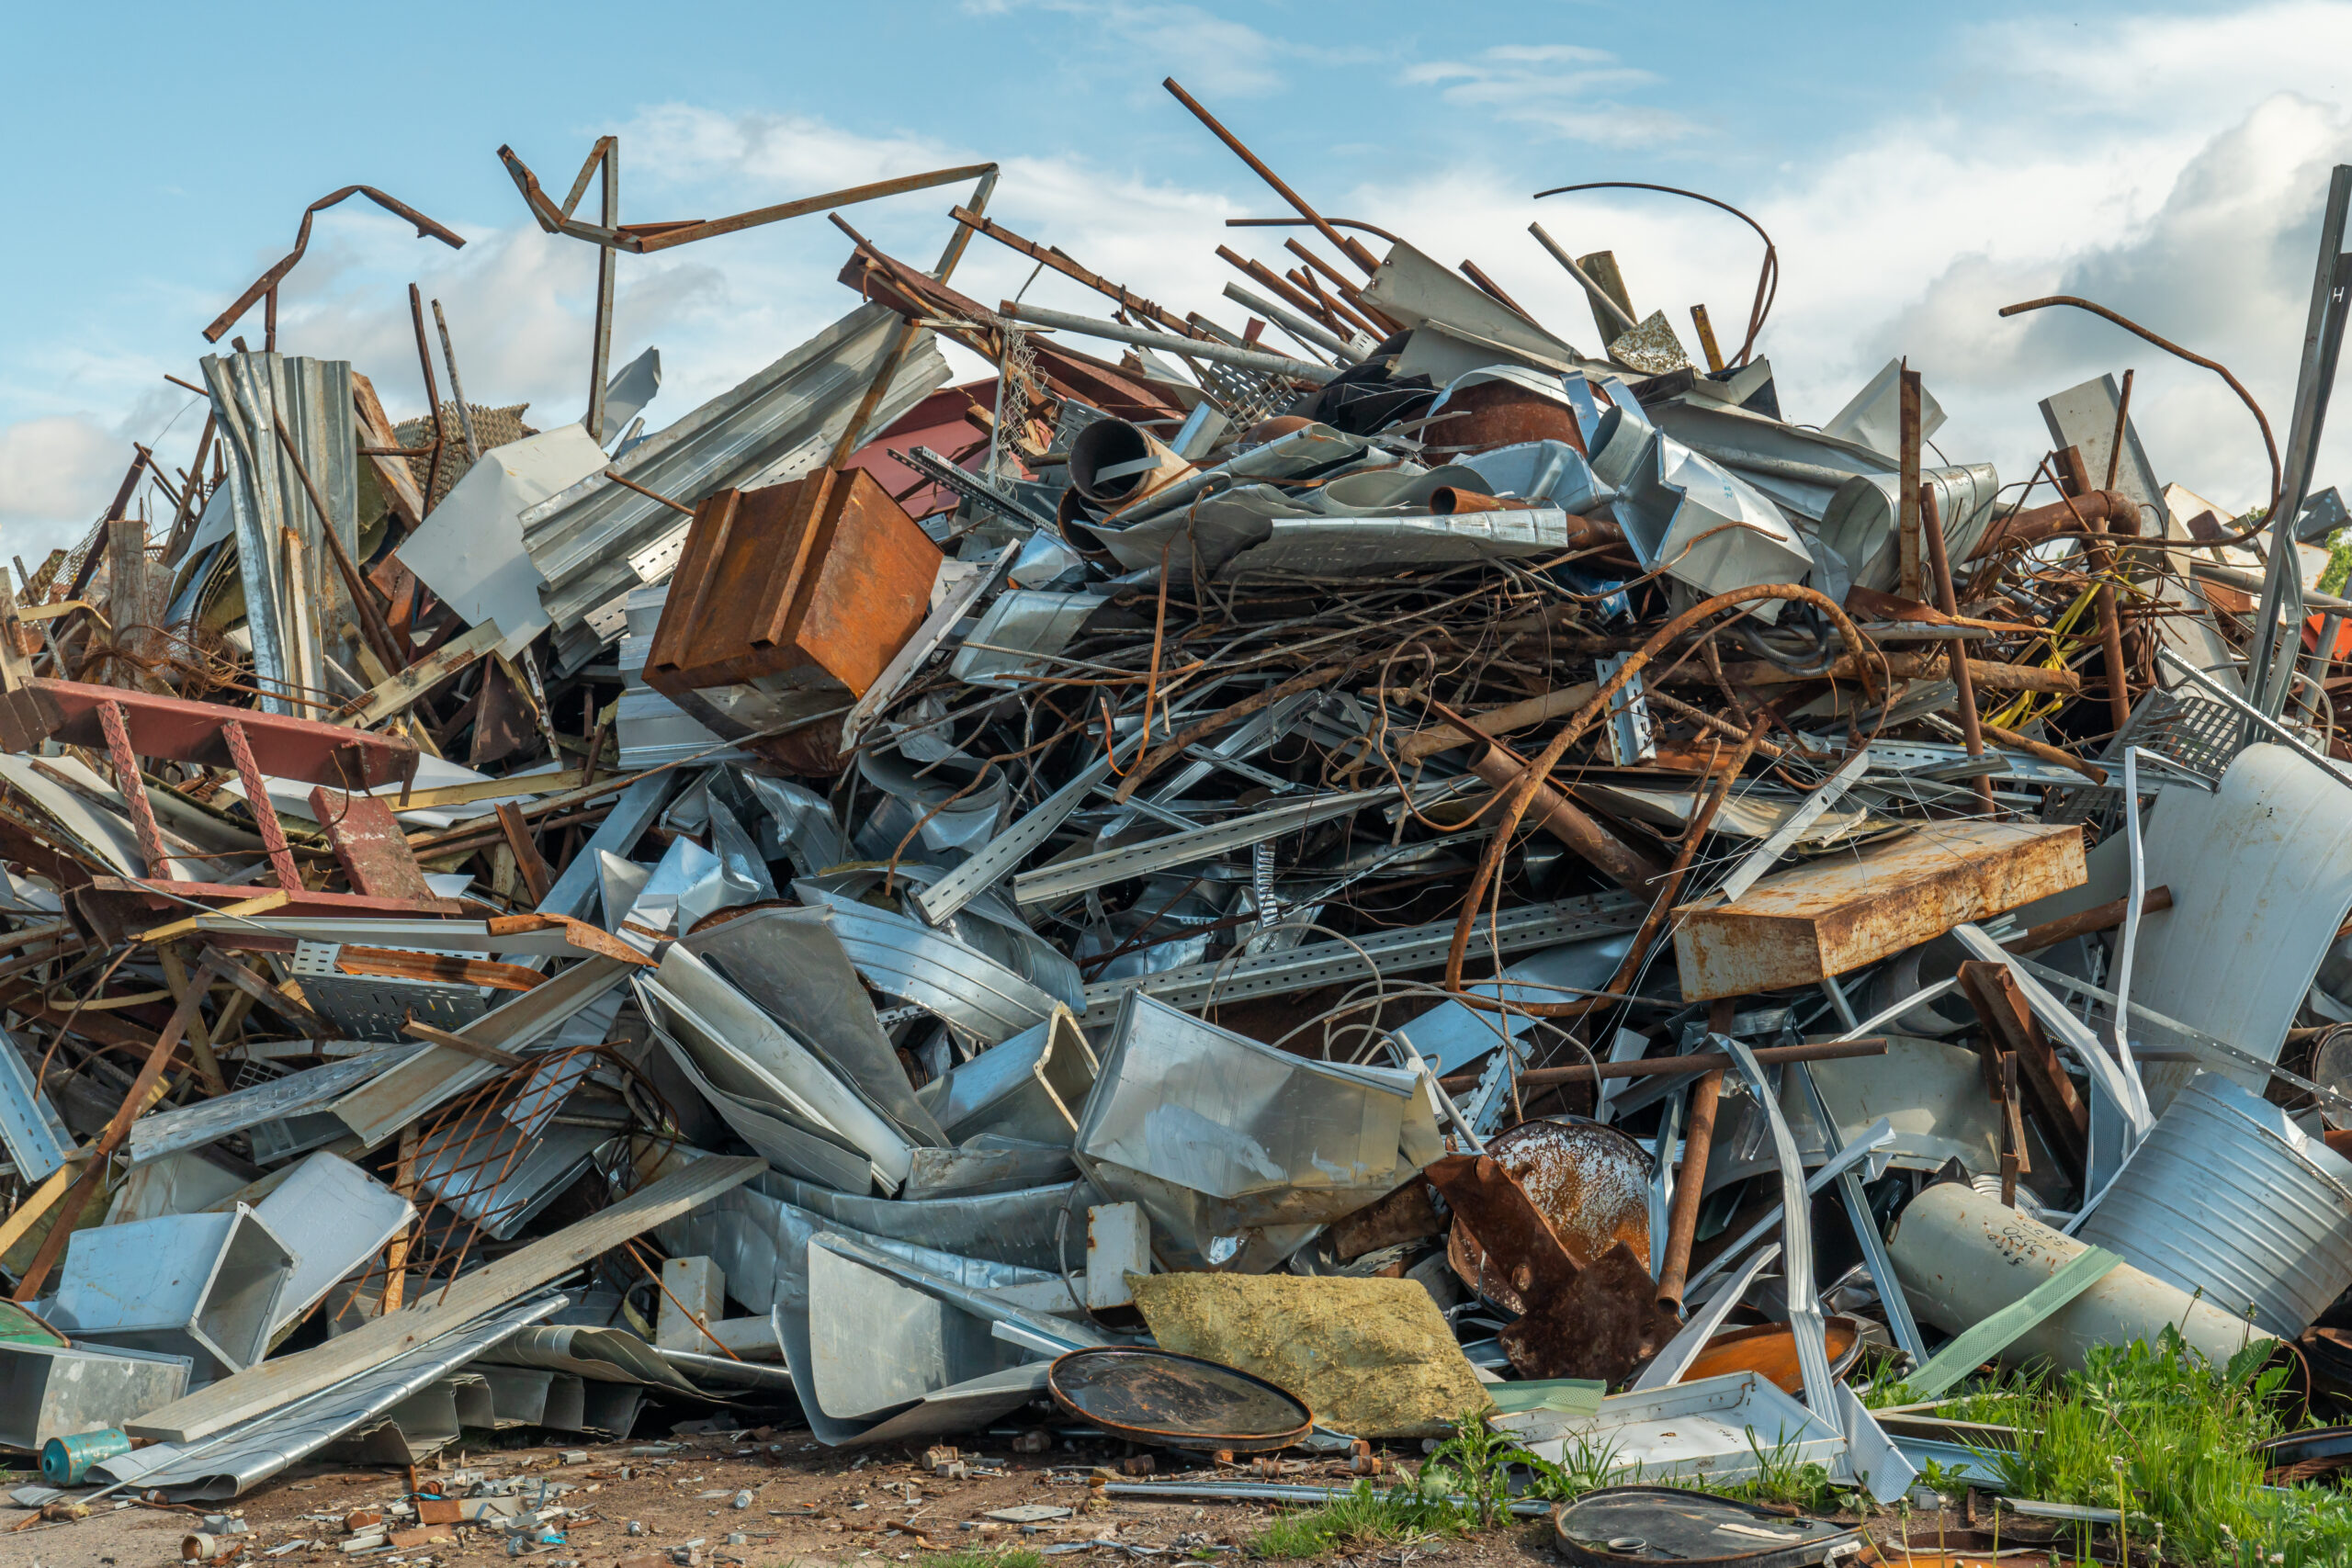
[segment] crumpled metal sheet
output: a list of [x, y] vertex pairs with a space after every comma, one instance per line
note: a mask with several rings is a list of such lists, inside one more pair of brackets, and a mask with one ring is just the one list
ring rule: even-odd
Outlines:
[[1308, 1231], [1380, 1198], [1444, 1152], [1429, 1091], [1418, 1074], [1396, 1069], [1323, 1063], [1282, 1051], [1192, 1017], [1138, 991], [1125, 998], [1075, 1140], [1081, 1168], [1113, 1199], [1140, 1201], [1152, 1219], [1155, 1246], [1189, 1267], [1261, 1271], [1287, 1254]]
[[852, 960], [870, 985], [931, 1010], [983, 1044], [994, 1045], [1050, 1017], [1057, 998], [984, 953], [904, 916], [878, 909], [802, 881], [796, 883], [796, 891], [813, 904], [820, 901], [835, 911], [834, 928]]
[[482, 1363], [549, 1370], [605, 1382], [629, 1382], [694, 1397], [711, 1397], [675, 1370], [639, 1337], [625, 1330], [574, 1325], [542, 1325], [520, 1328], [478, 1358]]
[[842, 1079], [801, 1041], [763, 1011], [682, 943], [667, 947], [658, 973], [638, 977], [639, 1000], [693, 1056], [701, 1070], [727, 1093], [787, 1114], [854, 1147], [873, 1162], [877, 1174], [893, 1188], [905, 1179], [910, 1144], [854, 1085]]
[[175, 1500], [231, 1498], [291, 1466], [436, 1382], [518, 1330], [551, 1315], [566, 1303], [564, 1295], [553, 1293], [527, 1298], [360, 1374], [210, 1437], [189, 1442], [157, 1442], [105, 1461], [92, 1472], [104, 1482], [135, 1483], [142, 1489], [161, 1490]]
[[681, 945], [713, 966], [749, 998], [860, 1090], [911, 1142], [937, 1147], [948, 1142], [936, 1121], [919, 1101], [834, 927], [835, 912], [829, 908], [775, 908], [752, 910], [684, 937]]
[[837, 1226], [961, 1256], [1057, 1272], [1061, 1266], [1055, 1239], [1057, 1218], [1065, 1209], [1079, 1216], [1089, 1204], [1106, 1201], [1084, 1179], [996, 1194], [894, 1201], [846, 1194], [796, 1179], [780, 1170], [754, 1177], [748, 1189], [820, 1214]]

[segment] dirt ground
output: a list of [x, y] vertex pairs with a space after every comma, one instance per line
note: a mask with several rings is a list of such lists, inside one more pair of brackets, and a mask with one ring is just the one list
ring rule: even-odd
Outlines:
[[[876, 1568], [952, 1552], [1027, 1550], [1088, 1562], [1250, 1561], [1243, 1550], [1277, 1515], [1269, 1503], [1110, 1497], [1089, 1483], [1118, 1471], [1131, 1451], [1124, 1443], [1060, 1439], [1051, 1453], [1017, 1454], [1006, 1435], [955, 1439], [970, 1473], [960, 1481], [931, 1473], [918, 1450], [828, 1450], [803, 1429], [761, 1428], [602, 1442], [548, 1442], [540, 1432], [515, 1432], [453, 1445], [415, 1470], [415, 1491], [462, 1495], [477, 1480], [511, 1481], [533, 1507], [568, 1509], [542, 1528], [561, 1537], [520, 1556], [541, 1568], [666, 1568], [691, 1561], [709, 1568], [782, 1568], [871, 1561]], [[329, 1562], [424, 1568], [508, 1559], [507, 1535], [469, 1526], [423, 1526], [396, 1509], [413, 1489], [401, 1470], [298, 1465], [232, 1503], [168, 1506], [100, 1499], [85, 1520], [51, 1524], [6, 1503], [6, 1489], [37, 1478], [17, 1472], [0, 1491], [0, 1568], [157, 1568], [180, 1562], [181, 1539], [223, 1510], [241, 1515], [251, 1534], [235, 1537], [237, 1568], [303, 1568]], [[1324, 1560], [1336, 1568], [1408, 1568], [1422, 1562], [1484, 1568], [1558, 1568], [1549, 1520], [1539, 1517], [1468, 1538], [1385, 1547]], [[1162, 1450], [1151, 1456], [1157, 1473], [1121, 1480], [1205, 1479], [1343, 1486], [1353, 1483], [1344, 1461], [1289, 1462], [1279, 1477], [1187, 1461]], [[1883, 1517], [1872, 1532], [1896, 1562], [1978, 1566], [1986, 1557], [1936, 1554], [1937, 1514], [1929, 1511], [1909, 1517], [1910, 1557]], [[424, 1530], [435, 1540], [345, 1553], [347, 1516], [380, 1511], [387, 1531]], [[1030, 1522], [989, 1519], [989, 1513], [1025, 1506], [1069, 1509], [1068, 1516]], [[1950, 1546], [1973, 1545], [1959, 1515], [1944, 1514]], [[1417, 1462], [1416, 1445], [1386, 1457]]]
[[[910, 1562], [933, 1553], [1112, 1543], [1069, 1554], [1098, 1562], [1239, 1556], [1214, 1548], [1244, 1546], [1275, 1516], [1270, 1506], [1230, 1502], [1137, 1500], [1092, 1495], [1089, 1475], [1119, 1467], [1125, 1445], [1094, 1442], [1033, 1456], [1013, 1454], [1008, 1438], [960, 1438], [965, 1460], [990, 1466], [956, 1481], [919, 1469], [920, 1453], [899, 1448], [852, 1453], [823, 1449], [805, 1431], [764, 1430], [760, 1438], [725, 1434], [595, 1444], [454, 1445], [416, 1471], [421, 1490], [455, 1482], [460, 1471], [524, 1481], [526, 1498], [544, 1483], [547, 1505], [577, 1511], [549, 1524], [565, 1538], [526, 1559], [545, 1566], [660, 1568], [676, 1549], [694, 1547], [701, 1563], [780, 1568], [797, 1562]], [[202, 1513], [237, 1509], [251, 1530], [243, 1565], [483, 1563], [508, 1556], [503, 1534], [466, 1527], [435, 1527], [450, 1540], [389, 1551], [345, 1554], [345, 1516], [393, 1504], [410, 1490], [401, 1472], [301, 1465], [230, 1503], [164, 1508], [100, 1500], [90, 1518], [0, 1534], [0, 1568], [153, 1568], [179, 1562], [181, 1536], [202, 1528]], [[1424, 1561], [1495, 1565], [1551, 1564], [1548, 1524], [1539, 1521], [1475, 1539], [1387, 1550], [1354, 1561], [1399, 1567]], [[1071, 1509], [1069, 1516], [1032, 1524], [990, 1520], [986, 1514], [1023, 1505]], [[1351, 1484], [1344, 1463], [1327, 1463], [1279, 1477], [1284, 1483]], [[33, 1516], [0, 1502], [0, 1532]], [[1170, 1456], [1159, 1454], [1159, 1473], [1136, 1480], [1168, 1479]], [[275, 1557], [266, 1553], [297, 1540], [310, 1543]], [[393, 1529], [418, 1529], [414, 1518], [390, 1518]]]

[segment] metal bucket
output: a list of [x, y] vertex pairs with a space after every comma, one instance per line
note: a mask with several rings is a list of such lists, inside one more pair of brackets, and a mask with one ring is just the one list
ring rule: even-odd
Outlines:
[[92, 1466], [130, 1451], [132, 1443], [120, 1429], [105, 1428], [47, 1439], [40, 1454], [42, 1478], [51, 1486], [66, 1487], [81, 1484]]
[[2234, 1314], [2249, 1311], [2261, 1329], [2287, 1337], [2298, 1337], [2352, 1283], [2352, 1164], [2296, 1127], [2282, 1111], [2214, 1073], [2199, 1073], [2173, 1100], [2120, 1172], [2109, 1192], [2075, 1234], [2079, 1240], [2114, 1251], [2136, 1267]]

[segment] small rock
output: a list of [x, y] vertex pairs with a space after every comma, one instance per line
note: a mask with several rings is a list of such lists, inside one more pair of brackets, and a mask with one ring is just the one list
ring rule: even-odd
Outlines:
[[645, 1528], [640, 1520], [632, 1519], [627, 1522], [625, 1533], [632, 1537], [642, 1536], [645, 1532]]
[[748, 1533], [738, 1531], [729, 1533], [727, 1538], [727, 1544], [733, 1546], [744, 1545], [748, 1543]]

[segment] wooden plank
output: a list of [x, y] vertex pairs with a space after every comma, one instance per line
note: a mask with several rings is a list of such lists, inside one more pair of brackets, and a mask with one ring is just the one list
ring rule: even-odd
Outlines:
[[346, 720], [366, 728], [402, 710], [496, 648], [503, 637], [493, 619], [481, 623], [434, 653], [415, 662], [359, 699], [356, 708], [345, 710]]
[[495, 808], [497, 820], [527, 888], [534, 906], [544, 903], [554, 880], [554, 872], [537, 848], [528, 826], [518, 810], [512, 805], [503, 804]]
[[419, 901], [435, 897], [407, 842], [405, 832], [382, 797], [371, 795], [347, 795], [319, 784], [310, 795], [311, 810], [356, 892], [374, 897]]
[[444, 1289], [424, 1292], [414, 1307], [374, 1320], [327, 1343], [240, 1371], [138, 1418], [124, 1428], [134, 1436], [183, 1443], [198, 1439], [335, 1384], [458, 1328], [767, 1170], [764, 1158], [746, 1156], [701, 1159], [652, 1182], [616, 1204], [458, 1279]]

